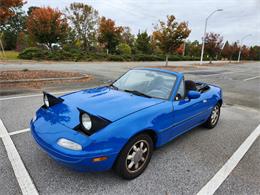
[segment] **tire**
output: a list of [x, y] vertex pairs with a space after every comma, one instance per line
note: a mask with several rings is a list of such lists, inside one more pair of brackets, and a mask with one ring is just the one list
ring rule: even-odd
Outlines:
[[123, 178], [128, 180], [133, 179], [137, 177], [144, 172], [144, 171], [149, 163], [154, 149], [153, 144], [152, 138], [147, 134], [140, 134], [130, 139], [130, 140], [124, 147], [119, 154], [114, 167], [116, 173]]
[[207, 120], [203, 125], [204, 126], [209, 129], [213, 129], [217, 124], [220, 116], [220, 104], [218, 104], [220, 103], [216, 104], [212, 110], [211, 114]]

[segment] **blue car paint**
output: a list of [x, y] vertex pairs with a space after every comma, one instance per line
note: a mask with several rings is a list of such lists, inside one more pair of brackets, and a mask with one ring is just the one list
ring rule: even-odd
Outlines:
[[[116, 90], [109, 87], [100, 87], [76, 92], [61, 96], [64, 101], [46, 109], [41, 107], [36, 113], [36, 120], [31, 122], [31, 131], [34, 138], [41, 148], [49, 154], [55, 160], [67, 166], [80, 171], [102, 171], [110, 169], [113, 165], [118, 155], [127, 142], [134, 136], [140, 132], [147, 131], [153, 132], [156, 138], [155, 143], [156, 148], [160, 147], [185, 132], [205, 122], [208, 118], [214, 105], [218, 102], [222, 100], [222, 93], [220, 88], [212, 85], [208, 91], [204, 93], [197, 99], [174, 101], [176, 95], [180, 84], [183, 78], [183, 74], [159, 69], [153, 69], [141, 68], [146, 70], [167, 72], [176, 76], [176, 80], [171, 97], [167, 100], [137, 96], [132, 94]], [[89, 136], [72, 129], [79, 124], [79, 108], [91, 114], [112, 121], [109, 125]], [[56, 143], [61, 138], [65, 138], [82, 145], [83, 151], [75, 151], [63, 148]], [[99, 162], [93, 162], [92, 159], [101, 156], [108, 156], [107, 160]]]

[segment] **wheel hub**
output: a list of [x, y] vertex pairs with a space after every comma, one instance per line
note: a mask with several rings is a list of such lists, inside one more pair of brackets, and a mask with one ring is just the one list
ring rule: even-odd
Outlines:
[[134, 159], [133, 159], [135, 163], [139, 162], [139, 160], [140, 162], [143, 155], [143, 153], [140, 149], [139, 152], [138, 150], [134, 156]]

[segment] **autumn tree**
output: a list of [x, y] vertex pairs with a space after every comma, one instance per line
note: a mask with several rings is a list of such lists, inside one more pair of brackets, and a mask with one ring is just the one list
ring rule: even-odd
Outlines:
[[7, 50], [12, 50], [16, 49], [16, 45], [17, 39], [19, 33], [24, 31], [25, 29], [25, 25], [26, 17], [24, 11], [20, 8], [18, 9], [17, 7], [15, 15], [11, 16], [3, 25], [0, 25], [0, 30], [2, 34], [3, 38], [2, 36], [3, 45], [6, 51]]
[[133, 47], [135, 39], [135, 37], [131, 32], [131, 31], [130, 27], [123, 27], [123, 31], [121, 35], [121, 41], [126, 44], [130, 46], [131, 47]]
[[90, 51], [96, 41], [96, 34], [98, 22], [98, 11], [96, 10], [92, 7], [86, 4], [82, 3], [71, 3], [68, 9], [68, 6], [66, 9], [67, 14], [66, 14], [72, 30], [73, 30], [75, 34], [75, 39], [80, 40], [83, 50], [88, 51]]
[[38, 43], [47, 45], [51, 50], [53, 44], [61, 41], [65, 38], [68, 25], [66, 19], [65, 19], [60, 11], [56, 9], [53, 9], [49, 7], [41, 7], [43, 8], [33, 9], [31, 14], [28, 16], [27, 23], [27, 28], [28, 32], [32, 38], [38, 42]]
[[16, 9], [21, 7], [25, 2], [24, 0], [1, 0], [0, 3], [1, 7], [0, 5], [0, 25], [4, 24], [9, 18], [15, 15], [16, 15]]
[[210, 32], [212, 33], [207, 33], [205, 37], [205, 49], [206, 53], [210, 58], [210, 64], [213, 58], [214, 59], [215, 59], [217, 55], [218, 54], [219, 54], [223, 45], [223, 37], [218, 34], [214, 33]]
[[251, 46], [249, 50], [249, 59], [252, 60], [258, 60], [259, 62], [260, 58], [260, 46], [254, 45], [256, 46]]
[[140, 31], [137, 35], [137, 38], [135, 44], [135, 46], [137, 50], [138, 51], [145, 54], [150, 54], [152, 53], [151, 38], [145, 30], [144, 32], [140, 33]]
[[33, 6], [31, 6], [28, 8], [27, 15], [30, 15], [34, 9], [37, 9], [41, 7]]
[[232, 47], [227, 40], [226, 43], [225, 43], [221, 53], [221, 56], [229, 60], [233, 59], [232, 58], [232, 56], [233, 50], [232, 52]]
[[198, 40], [196, 40], [192, 42], [191, 41], [187, 41], [186, 44], [185, 49], [185, 53], [190, 56], [195, 57], [199, 57], [200, 55], [201, 49], [201, 45]]
[[102, 44], [103, 44], [109, 53], [112, 53], [116, 51], [116, 46], [119, 44], [122, 37], [123, 27], [119, 26], [119, 27], [116, 26], [114, 21], [110, 19], [105, 19], [107, 18], [103, 17], [100, 19], [98, 33], [98, 41]]
[[189, 35], [191, 31], [188, 27], [188, 25], [186, 22], [182, 22], [178, 23], [176, 20], [175, 16], [171, 15], [167, 17], [167, 22], [159, 21], [159, 25], [154, 26], [155, 31], [153, 33], [153, 38], [157, 44], [159, 48], [163, 51], [166, 56], [166, 67], [168, 64], [168, 55], [176, 50], [184, 41]]

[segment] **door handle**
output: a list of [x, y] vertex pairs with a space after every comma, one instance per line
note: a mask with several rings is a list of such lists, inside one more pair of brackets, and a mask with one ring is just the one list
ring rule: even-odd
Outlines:
[[203, 103], [207, 103], [207, 102], [206, 98], [204, 101], [203, 99]]

